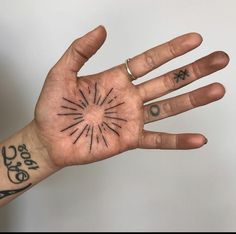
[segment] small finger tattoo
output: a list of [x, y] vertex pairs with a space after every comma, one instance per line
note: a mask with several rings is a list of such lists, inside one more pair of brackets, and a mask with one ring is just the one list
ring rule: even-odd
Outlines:
[[150, 107], [150, 111], [151, 115], [155, 117], [159, 115], [160, 113], [160, 109], [158, 105], [153, 105]]
[[175, 77], [174, 75], [174, 78], [177, 84], [180, 80], [185, 80], [186, 78], [190, 76], [188, 71], [186, 68], [185, 70], [181, 70], [177, 73], [174, 73]]

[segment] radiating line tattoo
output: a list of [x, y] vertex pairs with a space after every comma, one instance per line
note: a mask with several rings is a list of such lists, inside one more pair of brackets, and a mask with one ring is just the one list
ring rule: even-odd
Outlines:
[[180, 80], [185, 80], [186, 78], [190, 76], [188, 71], [186, 68], [185, 70], [181, 70], [177, 73], [174, 73], [175, 77], [174, 75], [174, 78], [177, 84]]
[[19, 193], [29, 188], [32, 184], [31, 183], [26, 186], [22, 188], [18, 189], [14, 189], [10, 190], [0, 191], [0, 199], [2, 199], [8, 196], [15, 195], [13, 194]]
[[[68, 132], [68, 137], [72, 137], [72, 143], [75, 144], [78, 142], [85, 142], [81, 139], [86, 139], [88, 147], [88, 151], [91, 152], [95, 146], [101, 145], [109, 147], [110, 134], [114, 135], [117, 137], [121, 136], [120, 132], [122, 128], [122, 125], [129, 121], [122, 116], [121, 108], [125, 105], [125, 101], [116, 101], [120, 98], [115, 94], [114, 88], [110, 88], [107, 92], [103, 93], [100, 89], [99, 84], [96, 82], [93, 86], [89, 86], [83, 90], [79, 89], [78, 93], [78, 97], [77, 101], [70, 100], [69, 98], [63, 97], [62, 100], [61, 111], [57, 115], [61, 117], [67, 118], [68, 122], [71, 121], [69, 124], [60, 130], [61, 133]], [[101, 116], [98, 119], [97, 114]], [[90, 114], [91, 109], [93, 114]]]

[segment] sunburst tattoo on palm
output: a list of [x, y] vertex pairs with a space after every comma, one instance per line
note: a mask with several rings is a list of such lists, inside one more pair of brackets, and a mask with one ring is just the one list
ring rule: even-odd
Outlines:
[[68, 134], [72, 139], [72, 144], [77, 144], [82, 137], [88, 138], [88, 149], [90, 153], [95, 145], [103, 144], [107, 149], [109, 146], [109, 134], [114, 134], [118, 137], [120, 137], [120, 130], [122, 129], [122, 125], [126, 123], [127, 119], [122, 118], [122, 116], [119, 112], [120, 107], [126, 103], [124, 102], [118, 102], [117, 97], [114, 93], [114, 89], [112, 88], [104, 95], [100, 94], [99, 88], [97, 83], [97, 81], [91, 91], [91, 87], [88, 86], [88, 89], [83, 91], [80, 88], [78, 92], [79, 97], [80, 97], [78, 101], [71, 100], [66, 97], [62, 97], [63, 103], [61, 106], [61, 113], [56, 114], [65, 117], [71, 119], [71, 124], [60, 130], [61, 133], [68, 132]]

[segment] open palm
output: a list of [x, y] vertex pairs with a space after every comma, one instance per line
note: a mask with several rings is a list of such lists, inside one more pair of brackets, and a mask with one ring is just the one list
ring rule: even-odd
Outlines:
[[[177, 97], [145, 105], [144, 104], [149, 101], [164, 95], [195, 80], [218, 70], [226, 66], [228, 62], [228, 56], [221, 52], [216, 52], [191, 64], [139, 85], [134, 85], [128, 73], [123, 64], [101, 73], [77, 78], [77, 73], [84, 64], [101, 46], [105, 40], [106, 34], [104, 27], [99, 27], [73, 43], [55, 66], [50, 71], [36, 107], [35, 120], [39, 137], [46, 148], [52, 161], [58, 166], [62, 167], [75, 164], [84, 164], [108, 158], [126, 150], [137, 148], [182, 149], [200, 148], [206, 141], [205, 137], [200, 134], [172, 134], [151, 132], [144, 130], [144, 124], [165, 118], [211, 102], [220, 99], [224, 94], [224, 87], [219, 84], [213, 84]], [[166, 62], [191, 50], [201, 44], [201, 38], [198, 34], [192, 33], [184, 35], [135, 57], [129, 63], [130, 70], [137, 79]]]

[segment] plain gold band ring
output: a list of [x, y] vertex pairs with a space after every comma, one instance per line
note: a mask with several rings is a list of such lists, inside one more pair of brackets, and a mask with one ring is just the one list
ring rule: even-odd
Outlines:
[[128, 64], [130, 60], [131, 59], [127, 59], [125, 62], [125, 67], [128, 74], [131, 79], [131, 81], [133, 81], [137, 79], [132, 73], [130, 69]]

